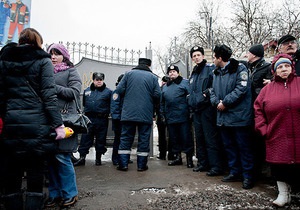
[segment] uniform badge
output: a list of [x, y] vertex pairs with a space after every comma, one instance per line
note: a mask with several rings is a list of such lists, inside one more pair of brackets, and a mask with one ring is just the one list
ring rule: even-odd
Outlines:
[[114, 93], [113, 96], [113, 100], [117, 100], [119, 96], [117, 93]]
[[243, 81], [247, 81], [248, 80], [248, 76], [247, 72], [242, 72], [241, 71], [240, 76]]
[[91, 91], [86, 91], [85, 94], [85, 96], [90, 96], [91, 95]]
[[173, 64], [171, 67], [170, 65], [170, 69], [173, 70], [174, 68]]
[[198, 48], [196, 45], [193, 49], [193, 50], [197, 50]]

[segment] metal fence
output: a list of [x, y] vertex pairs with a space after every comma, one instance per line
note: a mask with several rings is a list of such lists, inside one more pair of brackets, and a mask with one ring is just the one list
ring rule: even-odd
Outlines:
[[[72, 42], [73, 43], [69, 42], [64, 43], [62, 42], [58, 42], [65, 45], [69, 51], [71, 57], [71, 61], [75, 64], [79, 62], [82, 58], [83, 57], [89, 58], [95, 60], [107, 62], [112, 63], [130, 65], [135, 65], [138, 63], [138, 59], [142, 56], [142, 51], [138, 50], [137, 51], [132, 49], [123, 49], [112, 47], [102, 46], [98, 45], [90, 44], [86, 42], [85, 43], [79, 42], [80, 43]], [[46, 50], [50, 45], [46, 44], [46, 46], [45, 44]], [[146, 47], [145, 53], [146, 55], [148, 51]]]

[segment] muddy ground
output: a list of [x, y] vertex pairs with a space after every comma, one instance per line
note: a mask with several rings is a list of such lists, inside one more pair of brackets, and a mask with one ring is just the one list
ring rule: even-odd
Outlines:
[[[94, 166], [94, 154], [91, 152], [85, 166], [76, 167], [77, 181], [79, 192], [79, 202], [70, 209], [90, 210], [111, 209], [219, 209], [277, 209], [271, 203], [273, 199], [277, 197], [277, 192], [274, 183], [271, 179], [260, 180], [252, 190], [243, 190], [240, 182], [232, 183], [225, 183], [221, 182], [222, 176], [214, 177], [207, 177], [204, 172], [193, 172], [192, 169], [188, 169], [185, 164], [181, 166], [167, 166], [167, 162], [153, 158], [149, 158], [149, 170], [144, 172], [138, 172], [136, 165], [136, 155], [130, 156], [134, 163], [129, 165], [129, 170], [126, 172], [116, 170], [115, 166], [111, 162], [109, 153], [103, 157], [103, 165], [99, 166]], [[300, 209], [299, 197], [294, 197], [291, 205], [281, 209]]]

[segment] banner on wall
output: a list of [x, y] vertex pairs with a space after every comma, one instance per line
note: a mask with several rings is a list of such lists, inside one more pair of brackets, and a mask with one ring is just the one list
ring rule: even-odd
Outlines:
[[0, 7], [0, 45], [2, 46], [10, 42], [18, 42], [18, 38], [20, 33], [23, 29], [28, 28], [30, 25], [31, 0], [1, 0]]

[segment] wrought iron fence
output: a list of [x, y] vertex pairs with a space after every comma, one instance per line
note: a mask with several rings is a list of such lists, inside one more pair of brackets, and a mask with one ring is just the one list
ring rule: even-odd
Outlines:
[[[58, 42], [65, 45], [69, 51], [71, 57], [71, 61], [75, 64], [77, 63], [84, 57], [96, 60], [101, 61], [112, 63], [130, 65], [135, 65], [138, 63], [138, 59], [141, 57], [142, 53], [140, 50], [136, 51], [132, 49], [131, 50], [127, 49], [123, 49], [111, 47], [96, 45], [87, 43], [86, 41], [85, 43], [79, 42], [80, 43], [72, 42], [73, 43], [69, 42], [64, 43], [62, 42]], [[47, 44], [45, 45], [46, 49], [51, 45]], [[146, 48], [145, 54], [147, 54], [147, 50]]]

